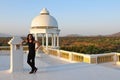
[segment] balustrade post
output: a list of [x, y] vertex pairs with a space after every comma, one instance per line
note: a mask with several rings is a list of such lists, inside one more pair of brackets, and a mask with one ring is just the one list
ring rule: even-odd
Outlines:
[[20, 44], [22, 40], [20, 37], [14, 37], [7, 43], [10, 44], [10, 72], [23, 71], [23, 48]]

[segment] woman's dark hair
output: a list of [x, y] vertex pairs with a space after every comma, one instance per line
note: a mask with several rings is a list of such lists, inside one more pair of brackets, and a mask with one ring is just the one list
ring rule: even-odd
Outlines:
[[27, 36], [27, 41], [29, 41], [29, 36], [31, 35], [32, 39], [33, 42], [35, 40], [32, 34], [29, 34]]

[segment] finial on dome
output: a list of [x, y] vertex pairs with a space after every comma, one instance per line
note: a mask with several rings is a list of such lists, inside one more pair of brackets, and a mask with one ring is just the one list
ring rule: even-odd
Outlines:
[[40, 13], [42, 15], [49, 15], [49, 11], [45, 8], [43, 8]]

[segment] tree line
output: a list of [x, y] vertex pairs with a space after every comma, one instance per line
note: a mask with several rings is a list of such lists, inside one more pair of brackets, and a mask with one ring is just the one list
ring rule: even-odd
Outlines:
[[98, 37], [63, 37], [59, 39], [61, 39], [60, 42], [60, 49], [70, 51], [81, 53], [88, 54], [99, 54], [103, 53], [116, 52], [120, 52], [120, 37], [106, 37], [100, 36]]
[[[60, 49], [68, 51], [79, 52], [77, 53], [92, 54], [98, 54], [112, 52], [120, 52], [120, 37], [108, 37], [99, 36], [95, 37], [62, 37], [58, 38], [60, 39]], [[10, 37], [6, 37], [8, 38], [4, 37], [0, 37], [0, 46], [9, 46], [8, 41], [12, 38]], [[48, 44], [51, 45], [51, 38], [47, 39], [49, 40]], [[38, 39], [42, 45], [41, 37], [38, 37]], [[26, 39], [26, 37], [22, 37], [22, 39]]]

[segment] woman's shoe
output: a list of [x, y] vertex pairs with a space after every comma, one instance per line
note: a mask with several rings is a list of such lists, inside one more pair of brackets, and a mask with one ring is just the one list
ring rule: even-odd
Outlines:
[[34, 70], [32, 70], [28, 73], [30, 74], [34, 73]]
[[35, 68], [34, 71], [35, 74], [37, 72], [37, 68]]

